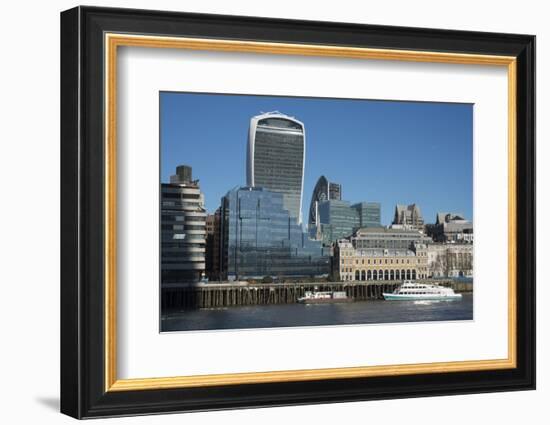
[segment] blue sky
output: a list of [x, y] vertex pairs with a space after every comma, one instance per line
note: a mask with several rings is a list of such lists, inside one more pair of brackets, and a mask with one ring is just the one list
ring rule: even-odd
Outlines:
[[199, 179], [208, 211], [212, 212], [219, 206], [221, 197], [232, 187], [246, 184], [246, 151], [248, 128], [251, 117], [260, 113], [276, 110], [295, 117], [304, 123], [306, 130], [306, 153], [303, 214], [306, 219], [313, 188], [319, 176], [324, 175], [330, 180], [342, 184], [343, 199], [353, 202], [366, 201], [380, 202], [382, 206], [382, 224], [391, 224], [395, 204], [419, 203], [426, 223], [434, 222], [437, 211], [460, 212], [472, 219], [472, 198], [473, 104], [463, 104], [334, 99], [160, 92], [161, 146], [161, 180], [166, 183], [178, 164], [192, 165], [194, 178]]

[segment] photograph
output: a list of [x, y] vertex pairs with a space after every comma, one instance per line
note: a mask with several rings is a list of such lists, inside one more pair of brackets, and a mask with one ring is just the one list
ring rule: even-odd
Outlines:
[[376, 99], [354, 99], [163, 91], [159, 93], [160, 205], [160, 332], [164, 332], [452, 321], [474, 320], [473, 139], [474, 104]]

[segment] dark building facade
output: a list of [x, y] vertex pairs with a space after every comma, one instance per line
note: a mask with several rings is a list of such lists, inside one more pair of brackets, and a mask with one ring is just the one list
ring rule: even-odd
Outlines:
[[261, 187], [271, 191], [281, 193], [283, 197], [283, 206], [299, 224], [302, 219], [302, 206], [303, 184], [305, 152], [305, 129], [303, 123], [292, 117], [276, 112], [270, 112], [252, 118], [250, 123], [247, 156], [247, 187]]
[[170, 183], [161, 184], [161, 283], [190, 283], [197, 282], [202, 278], [205, 268], [205, 226], [206, 212], [203, 207], [204, 200], [197, 180], [192, 180], [192, 171], [190, 166], [179, 166], [175, 175], [171, 176]]
[[206, 275], [210, 281], [216, 281], [221, 279], [220, 272], [220, 266], [219, 262], [220, 256], [220, 242], [221, 220], [221, 210], [219, 207], [214, 213], [206, 216], [206, 253], [205, 257], [206, 263]]
[[268, 276], [273, 278], [290, 277], [306, 277], [327, 276], [330, 271], [330, 259], [328, 250], [318, 241], [311, 240], [285, 207], [283, 194], [260, 188], [241, 187], [231, 190], [222, 198], [221, 217], [221, 251], [220, 263], [223, 279], [233, 280], [250, 279], [258, 279]]

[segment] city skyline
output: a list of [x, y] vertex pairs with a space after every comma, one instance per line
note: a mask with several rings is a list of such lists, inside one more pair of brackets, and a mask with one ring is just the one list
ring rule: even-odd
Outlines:
[[[304, 123], [306, 138], [306, 151], [303, 194], [303, 206], [309, 205], [315, 183], [321, 175], [342, 185], [342, 198], [353, 203], [364, 201], [382, 203], [382, 225], [390, 224], [393, 218], [395, 205], [416, 203], [420, 207], [426, 223], [434, 222], [436, 213], [442, 211], [459, 212], [472, 219], [472, 105], [461, 104], [281, 97], [267, 96], [199, 94], [162, 92], [160, 96], [161, 110], [161, 180], [166, 183], [177, 165], [191, 165], [204, 193], [206, 210], [211, 213], [219, 206], [221, 197], [234, 187], [246, 185], [246, 161], [247, 137], [251, 118], [261, 113], [276, 110], [293, 117]], [[302, 208], [302, 220], [307, 223], [307, 208]]]

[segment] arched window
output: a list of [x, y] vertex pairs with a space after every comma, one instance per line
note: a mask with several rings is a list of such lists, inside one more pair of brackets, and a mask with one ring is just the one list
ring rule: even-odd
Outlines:
[[389, 271], [387, 270], [385, 270], [384, 275], [384, 280], [389, 280]]
[[360, 280], [360, 272], [357, 270], [355, 273], [355, 280]]
[[406, 272], [403, 268], [403, 270], [401, 270], [401, 279], [404, 280], [406, 279]]
[[412, 279], [415, 280], [416, 278], [416, 270], [412, 270]]
[[371, 270], [368, 270], [367, 273], [367, 280], [372, 280], [372, 275]]
[[394, 270], [391, 270], [390, 273], [390, 280], [394, 280], [395, 279]]
[[366, 280], [366, 272], [364, 269], [361, 273], [361, 279], [362, 281]]
[[410, 280], [411, 278], [411, 271], [409, 270], [406, 271], [406, 277], [407, 275], [406, 279]]

